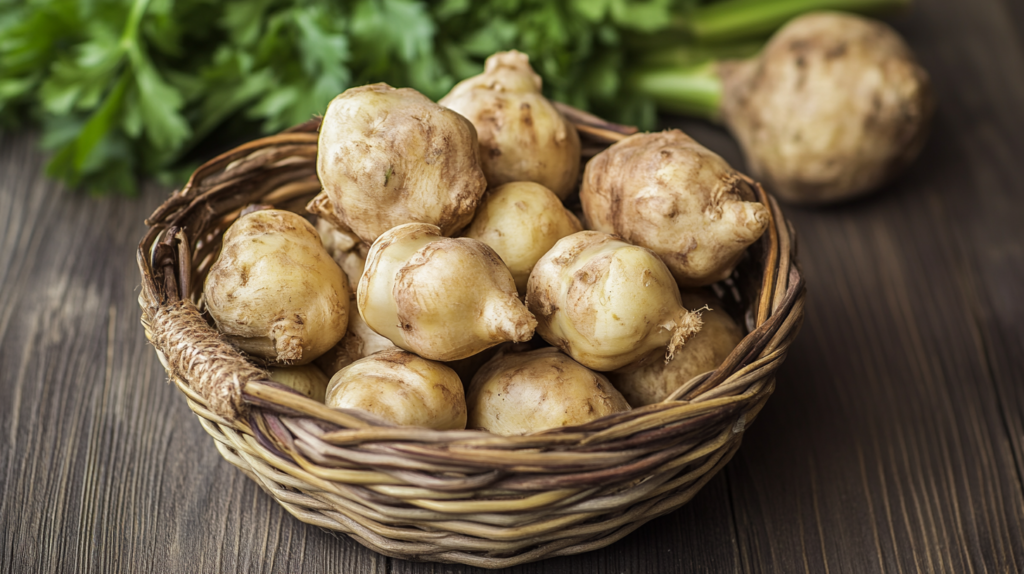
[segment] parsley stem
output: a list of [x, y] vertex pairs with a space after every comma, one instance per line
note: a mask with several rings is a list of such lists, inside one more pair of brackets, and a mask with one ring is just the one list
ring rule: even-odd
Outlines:
[[767, 35], [789, 20], [803, 13], [818, 10], [837, 10], [868, 14], [876, 14], [908, 7], [912, 0], [726, 0], [706, 5], [678, 20], [673, 27], [682, 28], [700, 42], [724, 42]]
[[126, 51], [130, 50], [137, 45], [138, 32], [142, 19], [147, 9], [150, 0], [134, 0], [125, 25], [120, 42], [121, 48]]

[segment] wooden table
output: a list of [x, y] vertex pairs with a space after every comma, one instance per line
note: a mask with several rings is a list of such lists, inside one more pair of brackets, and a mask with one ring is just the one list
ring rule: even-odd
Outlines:
[[[940, 104], [929, 145], [910, 171], [877, 196], [830, 209], [786, 209], [801, 235], [801, 261], [811, 291], [803, 331], [778, 376], [778, 388], [733, 461], [685, 508], [652, 522], [605, 550], [518, 567], [513, 572], [659, 573], [706, 572], [997, 573], [1024, 572], [1024, 241], [1024, 33], [1024, 3], [1014, 0], [923, 0], [896, 23], [932, 74]], [[0, 572], [469, 572], [471, 567], [413, 563], [381, 557], [346, 538], [297, 521], [219, 455], [143, 338], [136, 301], [139, 278], [133, 255], [143, 220], [169, 191], [152, 185], [138, 198], [95, 199], [70, 193], [42, 176], [45, 159], [32, 135], [1, 134], [0, 150], [0, 441]], [[739, 151], [723, 131], [703, 123], [674, 122], [741, 167]]]

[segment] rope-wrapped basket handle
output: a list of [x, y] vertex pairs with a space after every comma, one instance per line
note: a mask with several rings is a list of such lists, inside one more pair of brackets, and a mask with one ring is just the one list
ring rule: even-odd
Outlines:
[[[143, 319], [150, 340], [164, 356], [169, 370], [177, 377], [189, 382], [189, 386], [205, 399], [209, 408], [220, 417], [232, 421], [244, 415], [246, 404], [243, 398], [243, 390], [249, 381], [268, 381], [268, 374], [248, 361], [242, 353], [224, 339], [217, 330], [206, 321], [193, 302], [183, 295], [187, 287], [187, 278], [177, 277], [172, 252], [188, 252], [188, 242], [182, 230], [171, 227], [155, 247], [152, 260], [154, 265], [163, 269], [153, 269], [140, 249], [138, 260], [143, 279], [140, 304], [145, 311]], [[163, 279], [166, 288], [162, 296], [156, 286], [157, 279]]]

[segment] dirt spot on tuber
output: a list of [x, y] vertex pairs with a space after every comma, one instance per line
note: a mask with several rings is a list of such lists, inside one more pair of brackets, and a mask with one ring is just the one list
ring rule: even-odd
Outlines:
[[527, 102], [523, 102], [520, 106], [521, 117], [521, 121], [528, 127], [533, 127], [533, 121], [530, 104]]
[[843, 57], [847, 53], [848, 47], [846, 42], [843, 42], [827, 50], [825, 54], [826, 59], [830, 60]]

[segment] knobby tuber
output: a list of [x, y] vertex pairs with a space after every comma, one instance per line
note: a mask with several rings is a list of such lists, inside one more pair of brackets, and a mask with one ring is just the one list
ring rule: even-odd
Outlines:
[[381, 83], [349, 89], [332, 100], [322, 121], [317, 149], [317, 172], [324, 189], [307, 209], [330, 219], [335, 219], [349, 228], [364, 242], [370, 243], [390, 228], [409, 221], [436, 224], [447, 237], [469, 223], [487, 182], [481, 169], [476, 131], [466, 118], [433, 102], [415, 90], [408, 88], [396, 89]]
[[465, 429], [467, 414], [463, 385], [455, 372], [447, 366], [399, 349], [392, 349], [376, 353], [353, 363], [335, 374], [328, 385], [325, 403], [328, 407], [362, 409], [397, 425], [419, 426], [442, 430], [449, 429]]
[[596, 156], [587, 165], [579, 195], [588, 227], [594, 230], [617, 234], [632, 243], [652, 250], [661, 257], [681, 287], [692, 287], [705, 285], [727, 278], [748, 246], [761, 237], [769, 222], [768, 208], [755, 200], [753, 191], [744, 179], [721, 158], [679, 130], [669, 130], [661, 132], [637, 134], [618, 142]]
[[500, 353], [483, 366], [473, 379], [467, 391], [468, 427], [482, 429], [498, 435], [519, 435], [551, 428], [583, 424], [607, 415], [630, 410], [630, 406], [605, 376], [588, 369], [551, 346], [533, 351], [517, 353]]
[[222, 251], [209, 272], [204, 285], [204, 301], [219, 330], [244, 351], [277, 364], [307, 364], [335, 345], [346, 333], [349, 310], [349, 289], [345, 275], [325, 250], [314, 227], [299, 215], [277, 209], [265, 209], [243, 215], [224, 232]]
[[393, 228], [378, 238], [369, 251], [366, 267], [357, 289], [358, 310], [368, 326], [400, 347], [432, 360], [451, 361], [465, 358], [505, 341], [524, 342], [532, 337], [537, 321], [519, 299], [512, 276], [497, 254], [484, 243], [471, 238], [444, 238], [436, 226], [418, 223], [410, 223]]
[[580, 222], [569, 210], [565, 209], [558, 197], [542, 185], [531, 182], [512, 182], [491, 190], [485, 194], [469, 227], [463, 232], [464, 236], [482, 241], [494, 249], [512, 273], [519, 294], [525, 296], [528, 277], [535, 264], [559, 239], [582, 230]]
[[682, 345], [700, 329], [700, 316], [682, 306], [679, 290], [666, 265], [650, 250], [623, 242], [610, 235], [594, 231], [583, 231], [560, 240], [536, 265], [528, 283], [527, 305], [537, 318], [537, 334], [591, 370], [610, 371], [626, 367], [634, 368], [658, 354], [670, 360]]
[[563, 200], [576, 187], [580, 166], [580, 140], [575, 128], [541, 92], [542, 82], [530, 65], [528, 56], [515, 50], [492, 55], [486, 60], [484, 73], [458, 83], [439, 103], [461, 114], [470, 120], [476, 128], [482, 152], [483, 169], [490, 186], [494, 187], [514, 181], [530, 181], [543, 184]]

